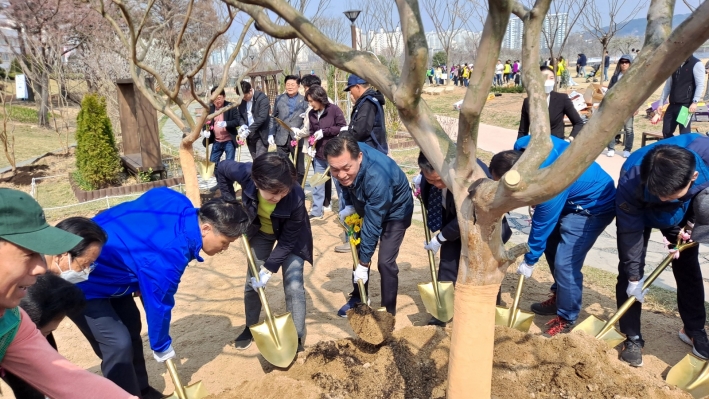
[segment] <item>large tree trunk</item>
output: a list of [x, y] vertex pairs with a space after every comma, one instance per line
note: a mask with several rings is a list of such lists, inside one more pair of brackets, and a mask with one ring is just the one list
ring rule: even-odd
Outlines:
[[40, 88], [40, 100], [38, 104], [38, 125], [44, 127], [49, 127], [49, 121], [47, 116], [49, 111], [49, 102], [50, 94], [49, 77], [47, 71], [43, 70], [40, 75], [40, 80], [39, 84]]

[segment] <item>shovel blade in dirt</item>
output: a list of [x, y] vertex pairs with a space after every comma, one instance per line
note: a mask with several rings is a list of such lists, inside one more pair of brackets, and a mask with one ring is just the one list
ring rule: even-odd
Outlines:
[[608, 328], [608, 322], [602, 320], [592, 315], [585, 320], [574, 327], [572, 331], [582, 331], [596, 338], [604, 341], [608, 343], [610, 347], [615, 347], [626, 340], [626, 336], [613, 327]]
[[679, 362], [671, 368], [665, 381], [669, 384], [675, 385], [691, 394], [695, 398], [703, 398], [709, 395], [709, 362], [692, 354], [688, 354]]
[[175, 387], [175, 391], [170, 395], [164, 397], [164, 399], [203, 399], [209, 395], [201, 380], [188, 386], [183, 386], [178, 374], [173, 360], [170, 359], [165, 362], [169, 373]]
[[202, 179], [206, 181], [207, 180], [211, 179], [214, 175], [215, 164], [207, 160], [198, 163], [199, 169], [199, 173]]
[[419, 283], [418, 286], [421, 298], [427, 312], [437, 319], [446, 323], [450, 321], [453, 317], [454, 291], [454, 286], [452, 282], [446, 282], [436, 281], [437, 286], [438, 296], [436, 295], [436, 291], [433, 282], [425, 283]]
[[[291, 313], [273, 317], [274, 326], [271, 326], [268, 318], [262, 322], [249, 327], [252, 333], [255, 342], [262, 356], [270, 363], [278, 367], [284, 368], [291, 364], [297, 352], [297, 332]], [[296, 339], [287, 339], [294, 337]]]
[[495, 324], [505, 326], [516, 329], [523, 332], [528, 332], [534, 319], [535, 314], [527, 311], [520, 310], [518, 306], [524, 282], [525, 276], [520, 274], [518, 281], [517, 288], [511, 309], [498, 306], [496, 307]]

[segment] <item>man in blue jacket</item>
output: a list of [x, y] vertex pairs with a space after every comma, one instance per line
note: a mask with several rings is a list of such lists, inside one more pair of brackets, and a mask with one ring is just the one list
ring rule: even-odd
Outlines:
[[241, 205], [216, 198], [196, 209], [185, 195], [167, 188], [157, 188], [147, 192], [137, 199], [104, 211], [92, 219], [107, 233], [108, 239], [87, 281], [77, 284], [84, 292], [87, 302], [84, 313], [71, 318], [90, 342], [94, 351], [102, 360], [101, 368], [103, 375], [131, 394], [144, 398], [161, 398], [161, 394], [149, 386], [143, 353], [140, 313], [131, 294], [139, 294], [142, 300], [148, 325], [148, 335], [150, 346], [157, 361], [163, 362], [175, 356], [169, 331], [171, 311], [175, 303], [174, 296], [183, 273], [191, 260], [203, 261], [200, 250], [211, 256], [223, 251], [247, 229], [250, 219]]
[[325, 152], [332, 174], [343, 187], [343, 195], [341, 209], [339, 216], [343, 223], [347, 216], [357, 213], [364, 219], [360, 235], [361, 242], [358, 248], [359, 264], [353, 274], [354, 288], [349, 300], [338, 312], [338, 316], [345, 317], [347, 310], [361, 302], [356, 282], [361, 278], [367, 288], [372, 256], [379, 241], [378, 266], [381, 277], [381, 289], [382, 305], [391, 315], [396, 315], [396, 303], [398, 287], [398, 267], [396, 261], [406, 230], [410, 225], [413, 212], [413, 198], [407, 177], [394, 160], [364, 143], [358, 143], [351, 134], [342, 134], [328, 141], [325, 147]]
[[[286, 300], [286, 309], [291, 313], [298, 335], [298, 352], [304, 351], [306, 304], [303, 273], [305, 260], [312, 264], [313, 240], [311, 228], [305, 203], [305, 194], [297, 180], [294, 166], [285, 153], [266, 153], [256, 158], [253, 163], [239, 163], [232, 161], [224, 161], [217, 170], [216, 176], [222, 196], [232, 200], [235, 196], [234, 183], [238, 182], [242, 188], [242, 201], [253, 220], [247, 235], [257, 262], [261, 264], [259, 274], [261, 285], [265, 285], [273, 273], [282, 270], [284, 291]], [[253, 338], [251, 331], [248, 327], [258, 323], [261, 310], [261, 303], [256, 289], [260, 287], [253, 282], [245, 285], [244, 299], [246, 327], [235, 340], [235, 347], [240, 350], [245, 350], [251, 345]], [[251, 280], [251, 273], [247, 272], [247, 280]]]
[[[575, 182], [556, 196], [546, 202], [536, 205], [532, 220], [528, 243], [530, 250], [519, 265], [517, 273], [530, 278], [535, 265], [543, 253], [548, 263], [555, 282], [551, 287], [551, 297], [546, 301], [532, 305], [531, 310], [539, 315], [557, 315], [547, 323], [547, 334], [552, 335], [570, 331], [578, 317], [582, 303], [583, 275], [581, 271], [587, 253], [592, 247], [598, 237], [612, 221], [615, 215], [615, 191], [614, 181], [595, 161]], [[529, 143], [530, 138], [526, 135], [515, 143], [515, 150], [498, 153], [491, 159], [490, 168], [493, 179], [498, 180], [513, 166]], [[562, 140], [552, 136], [553, 149], [541, 168], [551, 165], [570, 144]]]
[[[621, 306], [631, 294], [638, 300], [619, 321], [620, 329], [627, 337], [620, 358], [634, 367], [642, 366], [642, 349], [644, 342], [641, 332], [640, 316], [645, 293], [641, 289], [644, 274], [646, 250], [652, 228], [659, 229], [669, 242], [674, 243], [681, 228], [694, 217], [689, 206], [696, 194], [709, 186], [709, 137], [697, 134], [686, 134], [662, 140], [642, 148], [631, 154], [621, 169], [616, 200], [619, 271], [616, 289], [617, 305]], [[698, 258], [699, 252], [696, 246], [682, 252], [680, 257], [672, 262], [672, 271], [676, 280], [678, 309], [684, 326], [679, 333], [680, 340], [693, 346], [694, 354], [703, 358], [709, 357], [709, 343], [704, 327], [706, 315], [704, 304], [704, 294], [703, 281]]]

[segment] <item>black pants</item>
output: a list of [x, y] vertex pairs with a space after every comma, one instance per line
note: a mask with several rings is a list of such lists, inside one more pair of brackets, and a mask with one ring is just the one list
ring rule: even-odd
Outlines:
[[[3, 379], [12, 390], [16, 399], [45, 399], [45, 395], [17, 376], [7, 371], [5, 371]], [[51, 332], [46, 338], [50, 345], [56, 350], [57, 348], [56, 342]]]
[[[381, 278], [381, 306], [385, 307], [387, 311], [393, 315], [396, 315], [396, 303], [398, 291], [398, 266], [396, 261], [406, 230], [411, 224], [412, 215], [408, 215], [406, 219], [386, 222], [382, 226], [382, 232], [380, 237], [378, 259], [377, 265]], [[360, 296], [357, 284], [353, 284], [353, 291], [350, 295], [355, 298], [359, 298]], [[365, 285], [365, 289], [368, 294], [368, 281]]]
[[130, 394], [140, 397], [141, 390], [146, 389], [149, 385], [144, 356], [142, 339], [140, 334], [142, 325], [139, 311], [132, 296], [125, 296], [111, 299], [96, 299], [88, 300], [83, 314], [71, 318], [88, 340], [97, 356], [102, 359], [101, 368], [103, 375]]
[[268, 152], [268, 145], [263, 143], [260, 137], [256, 137], [252, 138], [250, 136], [247, 140], [247, 144], [252, 160], [261, 155]]
[[[305, 157], [302, 152], [303, 147], [304, 139], [300, 139], [297, 144], [298, 152], [298, 158], [295, 165], [297, 177], [297, 183], [301, 185], [304, 175], [304, 167], [305, 163], [304, 161]], [[292, 157], [294, 156], [296, 147], [291, 146], [289, 141], [286, 145], [282, 146], [277, 146], [277, 150], [279, 153], [288, 155]]]
[[[704, 329], [706, 314], [704, 303], [704, 286], [698, 258], [698, 247], [692, 247], [683, 251], [680, 257], [672, 262], [672, 269], [677, 285], [677, 296], [678, 308], [685, 330], [695, 331]], [[642, 343], [641, 324], [641, 314], [642, 304], [636, 301], [620, 320], [619, 323], [621, 332], [629, 336], [639, 336]], [[620, 264], [616, 290], [617, 306], [620, 307], [628, 298], [626, 291], [628, 284], [628, 277]], [[661, 229], [662, 234], [671, 242], [675, 242], [680, 228], [675, 227], [668, 229]], [[640, 267], [643, 274], [645, 264], [644, 260], [651, 231], [651, 228], [646, 228], [644, 234], [643, 258]]]
[[440, 249], [440, 259], [437, 279], [440, 281], [449, 281], [455, 283], [456, 282], [459, 268], [461, 251], [461, 239], [456, 239], [443, 242]]
[[[692, 104], [669, 104], [663, 117], [663, 121], [662, 132], [664, 138], [668, 138], [673, 136], [676, 129], [679, 124], [676, 120], [682, 107], [683, 106], [688, 107]], [[691, 117], [687, 126], [680, 125], [680, 134], [686, 134], [691, 132]]]

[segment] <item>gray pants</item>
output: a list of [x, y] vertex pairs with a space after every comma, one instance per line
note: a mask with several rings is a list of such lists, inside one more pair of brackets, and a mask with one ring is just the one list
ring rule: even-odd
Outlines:
[[[624, 151], [630, 152], [632, 149], [634, 138], [634, 130], [633, 126], [634, 122], [634, 116], [632, 116], [626, 120], [621, 130], [624, 135], [624, 141], [623, 139], [624, 147]], [[607, 148], [610, 150], [614, 150], [615, 144], [615, 139], [612, 139]]]
[[268, 152], [268, 145], [263, 143], [260, 137], [256, 137], [252, 138], [250, 136], [247, 140], [247, 144], [252, 160], [261, 155]]
[[[306, 304], [303, 275], [304, 260], [296, 255], [290, 253], [281, 266], [287, 311], [291, 313], [299, 338], [303, 338], [306, 332], [305, 327]], [[249, 270], [246, 281], [244, 297], [246, 325], [250, 326], [258, 323], [262, 305], [257, 292], [252, 288], [249, 282], [252, 275]], [[257, 260], [264, 261], [270, 256], [276, 242], [276, 236], [259, 231], [249, 242], [254, 251]]]

